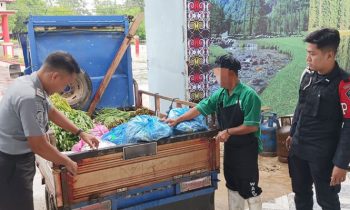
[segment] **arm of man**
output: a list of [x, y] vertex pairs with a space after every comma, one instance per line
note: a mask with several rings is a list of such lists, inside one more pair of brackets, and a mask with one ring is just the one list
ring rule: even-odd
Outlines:
[[299, 103], [299, 99], [293, 116], [292, 123], [290, 130], [290, 135], [287, 137], [286, 142], [286, 147], [289, 152], [290, 148], [292, 142], [292, 138], [295, 132], [298, 120], [299, 120], [300, 113], [301, 111]]
[[240, 126], [232, 128], [227, 129], [223, 131], [220, 131], [217, 136], [216, 139], [222, 142], [226, 142], [231, 135], [243, 135], [255, 132], [259, 129], [258, 126], [252, 126], [240, 125]]
[[298, 102], [296, 108], [294, 112], [292, 123], [290, 130], [290, 136], [292, 137], [294, 134], [296, 129], [297, 123], [298, 122], [301, 110], [300, 108], [299, 101]]
[[259, 127], [260, 126], [254, 126], [240, 125], [240, 126], [228, 129], [228, 133], [231, 135], [244, 135], [258, 131]]
[[45, 130], [44, 115], [45, 110], [42, 101], [35, 98], [28, 97], [22, 99], [19, 103], [17, 112], [18, 116], [21, 120], [23, 131], [26, 138], [28, 142], [28, 145], [34, 153], [35, 153], [50, 161], [53, 161], [54, 163], [66, 166], [68, 171], [74, 175], [76, 174], [77, 170], [77, 164], [69, 158], [59, 152], [56, 148], [49, 144]]
[[[48, 116], [50, 121], [51, 121], [60, 127], [74, 134], [76, 134], [79, 130], [79, 128], [72, 122], [62, 113], [55, 108], [53, 107], [52, 106], [49, 110]], [[87, 133], [83, 132], [82, 132], [78, 135], [92, 148], [98, 148], [99, 142], [99, 140], [95, 137]]]
[[258, 95], [254, 93], [250, 93], [252, 94], [247, 95], [247, 98], [245, 98], [241, 105], [243, 110], [244, 116], [244, 121], [242, 125], [236, 127], [230, 128], [220, 132], [217, 136], [217, 140], [219, 140], [223, 142], [227, 141], [230, 136], [233, 135], [243, 135], [256, 132], [259, 128], [260, 124], [261, 101]]
[[174, 126], [175, 126], [179, 123], [185, 121], [190, 120], [198, 116], [199, 114], [200, 116], [200, 112], [196, 109], [198, 108], [194, 107], [192, 108], [187, 112], [179, 117], [175, 119], [166, 119], [165, 122], [169, 124], [169, 125], [173, 127]]
[[215, 92], [209, 97], [204, 99], [198, 103], [195, 107], [192, 108], [187, 112], [183, 115], [175, 119], [168, 119], [164, 121], [169, 124], [171, 126], [175, 126], [179, 123], [188, 120], [190, 120], [196, 117], [201, 114], [205, 116], [209, 115], [214, 112], [216, 111], [217, 102], [219, 95], [222, 91], [222, 89], [220, 89]]
[[346, 177], [346, 169], [348, 169], [350, 161], [350, 104], [350, 99], [347, 93], [350, 91], [350, 82], [341, 81], [339, 88], [339, 93], [343, 116], [343, 125], [342, 125], [340, 137], [335, 154], [333, 158], [334, 167], [331, 179], [330, 185], [334, 186], [341, 183], [341, 182], [345, 181]]
[[45, 159], [53, 162], [60, 165], [64, 165], [67, 169], [72, 175], [76, 175], [77, 171], [77, 163], [71, 160], [70, 158], [63, 154], [58, 151], [55, 147], [50, 144], [48, 140], [46, 135], [42, 135], [44, 136], [39, 136], [27, 137], [28, 143], [30, 147], [34, 153], [39, 155]]
[[[292, 138], [295, 132], [299, 118], [301, 111], [301, 110], [299, 102], [300, 102], [298, 97], [298, 100], [294, 113], [290, 130], [290, 135], [287, 137], [286, 142], [286, 147], [289, 152], [289, 150], [292, 142]], [[308, 74], [310, 72], [307, 67], [303, 72], [300, 78], [300, 86], [301, 86], [302, 83], [304, 78], [305, 74]], [[298, 87], [300, 88], [302, 87]]]

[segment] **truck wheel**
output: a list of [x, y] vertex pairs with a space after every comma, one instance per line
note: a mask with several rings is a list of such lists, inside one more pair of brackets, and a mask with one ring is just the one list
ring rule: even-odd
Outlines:
[[45, 189], [45, 193], [46, 209], [49, 210], [57, 210], [57, 208], [56, 208], [54, 200], [52, 196], [48, 193], [47, 189]]
[[68, 86], [66, 88], [61, 94], [68, 102], [72, 107], [76, 109], [80, 109], [84, 108], [92, 93], [92, 84], [90, 78], [87, 73], [82, 70], [83, 71], [79, 74], [74, 82]]

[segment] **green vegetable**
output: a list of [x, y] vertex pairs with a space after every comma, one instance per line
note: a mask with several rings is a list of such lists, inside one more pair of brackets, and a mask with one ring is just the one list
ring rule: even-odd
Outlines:
[[70, 106], [66, 99], [61, 96], [57, 93], [54, 94], [50, 96], [50, 100], [57, 109], [64, 112], [71, 112], [73, 110]]
[[[67, 101], [63, 97], [58, 94], [55, 94], [50, 97], [52, 104], [77, 126], [83, 130], [87, 131], [93, 128], [93, 122], [89, 116], [84, 112], [79, 110], [75, 110], [71, 108]], [[135, 111], [130, 111], [128, 112], [113, 108], [105, 108], [98, 112], [95, 121], [104, 125], [110, 129], [128, 121], [129, 119], [138, 115], [150, 114], [149, 110], [144, 108], [142, 109], [138, 109]], [[50, 122], [50, 127], [54, 131], [57, 142], [56, 147], [61, 151], [66, 151], [70, 150], [74, 144], [78, 142], [79, 138], [71, 133], [65, 131], [56, 125]]]
[[[84, 111], [72, 109], [68, 103], [65, 98], [64, 98], [58, 94], [53, 94], [55, 95], [50, 96], [50, 100], [55, 107], [60, 111], [77, 126], [83, 130], [83, 131], [87, 131], [93, 128], [93, 122], [91, 118]], [[79, 141], [79, 137], [78, 137], [71, 133], [64, 130], [56, 125], [52, 123], [50, 123], [50, 128], [54, 131], [57, 142], [56, 144], [57, 148], [61, 151], [66, 151], [71, 150], [72, 146]]]
[[123, 111], [117, 109], [111, 108], [105, 108], [98, 112], [97, 113], [97, 117], [96, 115], [95, 121], [104, 125], [108, 128], [110, 129], [116, 126], [125, 122], [131, 118], [131, 114], [129, 112]]
[[104, 125], [109, 129], [110, 129], [128, 121], [129, 119], [138, 115], [146, 114], [150, 114], [148, 110], [144, 108], [140, 109], [138, 109], [135, 111], [130, 111], [128, 112], [113, 108], [105, 108], [96, 113], [95, 121]]

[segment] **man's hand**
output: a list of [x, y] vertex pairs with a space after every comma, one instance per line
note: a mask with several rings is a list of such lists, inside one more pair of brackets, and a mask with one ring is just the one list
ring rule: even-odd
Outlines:
[[77, 174], [77, 170], [78, 168], [77, 163], [68, 158], [67, 157], [67, 161], [65, 165], [64, 165], [69, 173], [74, 176]]
[[[57, 108], [52, 107], [49, 111], [49, 117], [50, 121], [51, 121], [60, 127], [67, 131], [69, 131], [72, 133], [76, 133], [78, 128], [77, 127], [77, 126], [73, 124], [73, 122], [68, 119], [65, 115], [56, 109]], [[92, 148], [98, 148], [99, 142], [99, 140], [95, 137], [87, 133], [83, 132], [78, 136], [80, 137]]]
[[289, 152], [292, 142], [292, 137], [290, 136], [288, 136], [285, 142], [286, 147]]
[[331, 178], [330, 186], [333, 186], [341, 184], [342, 181], [343, 183], [346, 179], [346, 175], [347, 171], [336, 166], [334, 166]]
[[65, 166], [70, 174], [75, 175], [77, 174], [77, 163], [73, 161], [67, 156], [58, 151], [57, 148], [49, 144], [49, 142], [47, 138], [47, 135], [42, 135], [44, 136], [39, 136], [27, 137], [28, 141], [28, 143], [33, 152], [39, 155], [43, 158], [47, 160], [51, 161], [57, 164], [57, 165], [61, 165]]
[[227, 130], [223, 130], [225, 131], [220, 131], [216, 137], [215, 137], [217, 141], [224, 142], [225, 142], [229, 139], [230, 135], [228, 134]]
[[177, 119], [173, 119], [167, 118], [169, 119], [162, 119], [162, 121], [163, 121], [169, 125], [169, 126], [173, 127], [177, 125], [178, 123]]
[[188, 111], [182, 115], [175, 119], [166, 119], [164, 118], [160, 120], [166, 123], [170, 126], [173, 127], [177, 125], [178, 123], [190, 120], [200, 115], [200, 113], [195, 106]]
[[82, 132], [80, 135], [80, 136], [86, 144], [87, 143], [90, 147], [90, 148], [95, 149], [97, 149], [99, 145], [99, 140], [94, 136], [85, 132]]

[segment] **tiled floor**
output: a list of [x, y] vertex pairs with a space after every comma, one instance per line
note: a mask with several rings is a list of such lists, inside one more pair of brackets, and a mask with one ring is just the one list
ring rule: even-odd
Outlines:
[[[294, 194], [292, 193], [287, 195], [286, 195], [272, 200], [268, 202], [263, 203], [263, 210], [295, 210], [294, 198]], [[342, 189], [339, 195], [341, 204], [341, 209], [344, 210], [350, 210], [350, 175], [348, 175], [348, 179], [342, 184]], [[316, 197], [314, 195], [314, 210], [322, 210], [320, 209], [322, 208], [317, 205]]]

